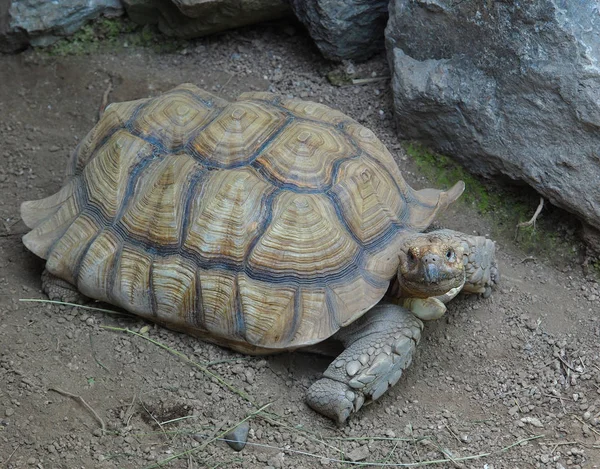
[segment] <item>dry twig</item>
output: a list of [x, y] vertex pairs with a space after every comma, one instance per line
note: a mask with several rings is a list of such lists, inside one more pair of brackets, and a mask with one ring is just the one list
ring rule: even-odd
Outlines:
[[112, 77], [109, 79], [109, 83], [106, 89], [103, 94], [101, 104], [98, 110], [98, 121], [101, 118], [107, 106], [108, 101], [108, 97], [113, 88]]
[[516, 227], [516, 231], [518, 232], [519, 228], [527, 227], [529, 226], [533, 226], [534, 231], [536, 227], [536, 225], [535, 227], [536, 221], [543, 208], [544, 204], [544, 200], [541, 196], [540, 201], [540, 202], [534, 213], [532, 217], [529, 221], [525, 222], [518, 223]]
[[390, 77], [388, 76], [384, 76], [382, 77], [361, 78], [353, 79], [351, 81], [352, 85], [361, 85], [373, 83], [383, 81], [390, 79]]
[[524, 263], [530, 261], [535, 262], [536, 260], [537, 259], [533, 256], [528, 256], [521, 260], [521, 263]]
[[600, 432], [599, 432], [596, 430], [590, 425], [577, 416], [575, 415], [572, 416], [577, 420], [583, 425], [587, 426], [588, 429], [592, 432], [599, 436], [600, 436]]
[[8, 458], [3, 464], [4, 465], [7, 467], [8, 467], [8, 463], [9, 463], [13, 456], [20, 447], [20, 445], [17, 445]]
[[78, 401], [85, 407], [90, 411], [100, 424], [103, 434], [106, 430], [106, 427], [104, 421], [99, 415], [81, 396], [73, 394], [56, 387], [52, 387], [47, 390], [53, 391], [65, 396], [70, 397]]

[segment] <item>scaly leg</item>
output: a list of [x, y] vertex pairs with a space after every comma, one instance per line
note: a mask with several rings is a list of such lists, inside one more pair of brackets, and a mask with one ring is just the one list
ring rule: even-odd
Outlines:
[[75, 286], [64, 280], [52, 274], [45, 269], [43, 270], [42, 277], [42, 289], [48, 296], [51, 300], [71, 303], [84, 304], [90, 302], [89, 298], [83, 295], [77, 290]]
[[470, 293], [480, 293], [485, 299], [491, 295], [492, 289], [500, 282], [500, 276], [495, 255], [495, 242], [483, 236], [479, 236], [467, 235], [463, 233], [449, 230], [440, 230], [443, 232], [451, 234], [460, 240], [464, 249], [464, 259], [466, 279], [463, 291]]
[[419, 340], [423, 323], [403, 307], [394, 304], [384, 303], [376, 306], [362, 317], [336, 334], [333, 339], [340, 340], [346, 348], [330, 365], [324, 373], [323, 378], [314, 383], [309, 389], [307, 395], [307, 404], [318, 412], [341, 423], [345, 422], [350, 414], [359, 410], [366, 400], [376, 400], [391, 386], [397, 382], [406, 368], [410, 365], [414, 351]]

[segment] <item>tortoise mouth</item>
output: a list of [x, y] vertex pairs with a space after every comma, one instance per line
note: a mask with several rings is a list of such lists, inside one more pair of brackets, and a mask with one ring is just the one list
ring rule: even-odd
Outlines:
[[423, 274], [410, 275], [412, 274], [402, 274], [399, 270], [398, 275], [398, 280], [401, 288], [403, 296], [408, 296], [418, 298], [424, 298], [440, 296], [455, 288], [460, 287], [465, 283], [465, 272], [463, 268], [461, 271], [455, 271], [449, 272], [445, 271], [438, 273], [434, 281], [429, 275], [426, 270]]

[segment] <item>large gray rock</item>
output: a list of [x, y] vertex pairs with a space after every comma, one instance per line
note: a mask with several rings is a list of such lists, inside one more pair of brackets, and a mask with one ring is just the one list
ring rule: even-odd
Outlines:
[[339, 61], [345, 59], [364, 60], [383, 49], [384, 45], [383, 33], [387, 19], [387, 0], [290, 0], [292, 7], [299, 20], [305, 25], [320, 51], [326, 58]]
[[0, 0], [0, 52], [13, 52], [25, 48], [30, 44], [44, 46], [56, 41], [62, 36], [70, 35], [83, 25], [87, 21], [101, 15], [110, 16], [117, 16], [123, 13], [122, 5], [120, 0], [62, 0], [58, 1], [42, 0]]
[[233, 28], [264, 21], [276, 19], [291, 14], [290, 6], [282, 0], [171, 0], [123, 0], [127, 13], [132, 20], [140, 24], [157, 24], [160, 31], [166, 35], [187, 38], [198, 37]]
[[401, 137], [425, 141], [444, 153], [454, 156], [470, 170], [486, 176], [505, 175], [512, 179], [525, 181], [555, 204], [579, 215], [596, 228], [600, 228], [600, 15], [597, 1], [544, 0], [519, 2], [514, 1], [392, 0], [390, 4], [390, 19], [386, 31], [386, 44], [393, 77], [394, 105]]

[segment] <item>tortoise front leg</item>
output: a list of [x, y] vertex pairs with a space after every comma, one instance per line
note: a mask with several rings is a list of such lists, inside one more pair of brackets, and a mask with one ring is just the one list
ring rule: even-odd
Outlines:
[[413, 354], [420, 337], [423, 323], [403, 307], [393, 304], [384, 303], [376, 306], [362, 317], [336, 334], [333, 338], [341, 341], [346, 348], [330, 365], [324, 373], [323, 378], [314, 383], [309, 389], [307, 395], [307, 404], [318, 412], [341, 423], [345, 422], [350, 414], [359, 410], [365, 401], [378, 399], [387, 389], [398, 381], [404, 371], [411, 363]]
[[425, 321], [439, 319], [446, 313], [447, 309], [445, 305], [447, 303], [460, 293], [464, 285], [463, 286], [452, 289], [444, 295], [426, 298], [407, 298], [399, 301], [402, 305], [409, 310], [420, 319]]
[[89, 298], [80, 293], [74, 285], [50, 273], [48, 270], [44, 269], [42, 276], [42, 290], [46, 293], [50, 300], [65, 302], [70, 303], [84, 304], [90, 302]]
[[450, 230], [440, 230], [440, 232], [448, 234], [458, 239], [462, 244], [464, 251], [463, 257], [465, 266], [466, 281], [463, 287], [463, 291], [469, 293], [479, 293], [486, 299], [491, 295], [492, 289], [500, 282], [500, 275], [495, 254], [495, 242], [483, 236], [474, 236]]

